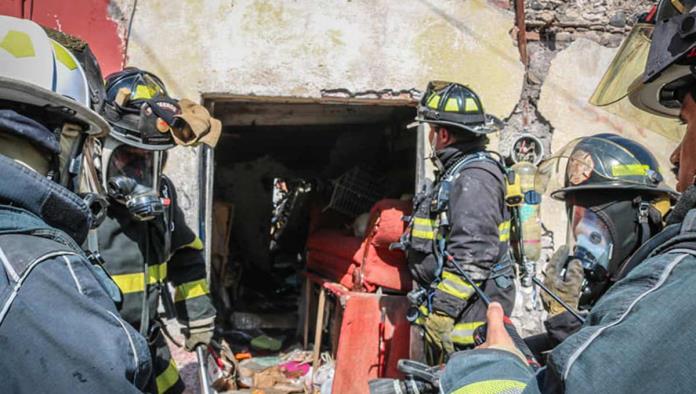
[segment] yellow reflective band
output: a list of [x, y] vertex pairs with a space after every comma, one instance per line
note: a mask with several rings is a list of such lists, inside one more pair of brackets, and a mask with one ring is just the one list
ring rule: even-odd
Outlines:
[[165, 392], [175, 385], [179, 379], [179, 375], [176, 364], [171, 358], [169, 364], [166, 370], [156, 377], [156, 382], [157, 390], [160, 394]]
[[191, 242], [187, 244], [181, 246], [179, 249], [190, 248], [196, 250], [202, 250], [205, 248], [201, 239], [197, 237], [195, 237], [195, 239]]
[[77, 64], [72, 56], [68, 52], [64, 47], [54, 41], [50, 41], [54, 49], [54, 53], [56, 57], [56, 59], [70, 70], [74, 70], [77, 68]]
[[[144, 292], [144, 283], [143, 272], [138, 273], [115, 275], [111, 275], [114, 281], [124, 294], [140, 292]], [[148, 284], [152, 284], [166, 280], [167, 274], [167, 263], [163, 263], [161, 264], [148, 267]]]
[[437, 227], [437, 219], [419, 218], [415, 218], [413, 223], [413, 227], [411, 233], [413, 237], [431, 240], [433, 240], [435, 236], [434, 228]]
[[628, 176], [645, 176], [648, 172], [650, 168], [648, 165], [638, 164], [629, 164], [623, 165], [619, 164], [611, 166], [612, 175], [617, 177]]
[[449, 112], [459, 112], [459, 104], [457, 99], [455, 98], [449, 98], [446, 103], [444, 110], [444, 111]]
[[175, 287], [175, 302], [177, 302], [202, 296], [210, 293], [209, 292], [206, 279], [202, 279], [197, 281], [189, 282]]
[[157, 93], [155, 89], [149, 86], [140, 84], [136, 86], [136, 89], [132, 97], [133, 100], [140, 99], [149, 99], [155, 96], [156, 92]]
[[415, 218], [414, 221], [414, 225], [417, 226], [424, 226], [435, 227], [437, 223], [437, 220], [435, 219], [419, 218]]
[[465, 111], [468, 112], [479, 112], [479, 108], [476, 102], [473, 98], [467, 98], [465, 101]]
[[503, 222], [498, 226], [499, 236], [499, 241], [501, 242], [505, 242], [509, 241], [510, 237], [511, 222], [509, 220]]
[[166, 280], [168, 271], [167, 262], [165, 262], [158, 265], [152, 266], [149, 267], [150, 281], [157, 281], [161, 282]]
[[437, 289], [460, 299], [464, 300], [468, 300], [474, 292], [473, 287], [464, 280], [456, 275], [446, 271], [442, 273], [442, 281], [437, 285]]
[[35, 52], [31, 38], [27, 33], [20, 31], [9, 30], [0, 43], [0, 47], [16, 58], [31, 57], [35, 56]]
[[427, 106], [431, 108], [437, 109], [441, 98], [441, 96], [437, 94], [434, 94], [428, 99]]
[[451, 394], [473, 394], [488, 393], [492, 394], [497, 393], [510, 393], [508, 394], [521, 393], [526, 386], [526, 384], [515, 380], [486, 380], [473, 383], [458, 389]]
[[417, 230], [413, 229], [411, 233], [412, 237], [426, 239], [430, 240], [434, 240], [434, 231], [429, 231]]
[[452, 341], [458, 344], [465, 345], [469, 345], [474, 344], [473, 334], [476, 329], [484, 323], [482, 320], [477, 322], [471, 322], [455, 324], [451, 336]]

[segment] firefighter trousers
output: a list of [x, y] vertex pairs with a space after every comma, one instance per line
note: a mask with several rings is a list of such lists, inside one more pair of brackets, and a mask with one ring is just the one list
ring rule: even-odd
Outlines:
[[[467, 305], [456, 319], [442, 313], [435, 311], [426, 317], [424, 326], [425, 353], [428, 364], [437, 365], [445, 362], [450, 354], [456, 351], [474, 348], [473, 334], [475, 329], [486, 322], [487, 306], [474, 294], [465, 301]], [[491, 300], [501, 304], [507, 316], [511, 315], [515, 302], [516, 291], [513, 283], [504, 288], [496, 284], [496, 280], [491, 278], [481, 282], [480, 287]]]
[[149, 346], [153, 362], [153, 378], [150, 385], [151, 392], [161, 394], [177, 394], [184, 392], [185, 386], [179, 374], [177, 366], [172, 356], [168, 346], [162, 329], [158, 324], [154, 324], [149, 339]]

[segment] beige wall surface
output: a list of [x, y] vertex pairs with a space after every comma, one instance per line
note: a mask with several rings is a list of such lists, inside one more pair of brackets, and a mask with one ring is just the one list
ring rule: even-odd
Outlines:
[[[481, 96], [487, 111], [505, 119], [511, 112], [520, 98], [525, 72], [510, 33], [514, 23], [512, 13], [490, 6], [483, 0], [454, 1], [418, 0], [389, 1], [385, 0], [323, 1], [219, 0], [181, 1], [149, 0], [138, 3], [134, 14], [128, 49], [128, 64], [152, 71], [161, 77], [173, 95], [200, 101], [201, 94], [210, 92], [247, 95], [320, 97], [323, 89], [347, 89], [353, 92], [388, 89], [401, 90], [424, 89], [429, 79], [448, 79], [471, 85]], [[194, 224], [197, 220], [198, 164], [190, 148], [176, 148], [166, 171], [173, 177], [184, 198], [187, 215]], [[132, 0], [113, 0], [125, 15], [132, 11]]]
[[[423, 89], [430, 79], [449, 79], [469, 84], [479, 92], [488, 111], [506, 118], [519, 100], [524, 70], [509, 32], [513, 27], [513, 13], [493, 7], [482, 0], [454, 1], [419, 0], [291, 1], [250, 0], [180, 1], [148, 0], [137, 4], [128, 51], [128, 63], [157, 73], [175, 95], [196, 99], [203, 92], [319, 97], [322, 89], [345, 88], [354, 92], [384, 89]], [[130, 9], [131, 0], [116, 0], [124, 11]]]

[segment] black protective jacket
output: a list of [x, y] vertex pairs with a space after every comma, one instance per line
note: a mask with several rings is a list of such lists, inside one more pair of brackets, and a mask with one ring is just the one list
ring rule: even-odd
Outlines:
[[[429, 211], [438, 189], [440, 178], [438, 178], [432, 188], [416, 197], [415, 219], [408, 256], [412, 274], [422, 287], [428, 287], [437, 279], [443, 280], [432, 295], [432, 307], [456, 317], [463, 308], [462, 300], [468, 299], [472, 288], [464, 286], [464, 281], [450, 261], [444, 261], [441, 278], [437, 278], [438, 264], [432, 245], [437, 238], [442, 237], [446, 238], [446, 250], [475, 281], [482, 281], [491, 277], [491, 268], [507, 258], [510, 223], [508, 210], [504, 203], [505, 191], [505, 176], [500, 166], [492, 159], [473, 161], [463, 167], [454, 180], [449, 195], [447, 214], [450, 228], [446, 234], [436, 230], [434, 235], [427, 234], [426, 227], [419, 225], [427, 222], [426, 217], [433, 221], [433, 228], [438, 227], [439, 221], [434, 213]], [[449, 146], [436, 153], [444, 168], [443, 173], [466, 157], [484, 153], [484, 148], [481, 142]], [[416, 235], [422, 235], [424, 239], [431, 238], [431, 242], [427, 245], [418, 242]]]
[[178, 205], [175, 189], [169, 180], [163, 177], [162, 195], [171, 202], [164, 216], [145, 222], [134, 220], [123, 205], [112, 203], [107, 212], [107, 217], [98, 229], [99, 250], [105, 261], [105, 266], [123, 293], [123, 303], [120, 311], [124, 318], [136, 327], [140, 326], [141, 315], [143, 311], [143, 292], [145, 288], [144, 266], [147, 262], [148, 315], [151, 321], [156, 316], [159, 298], [164, 286], [170, 282], [174, 288], [173, 299], [177, 318], [184, 326], [199, 327], [213, 322], [215, 314], [208, 288], [202, 242], [186, 224], [184, 214]]
[[119, 316], [111, 296], [118, 292], [101, 269], [89, 262], [77, 243], [84, 240], [91, 222], [88, 208], [79, 197], [44, 177], [0, 155], [0, 236], [0, 372], [0, 391], [8, 393], [94, 393], [107, 392], [130, 393], [144, 390], [150, 378], [152, 363], [146, 340]]

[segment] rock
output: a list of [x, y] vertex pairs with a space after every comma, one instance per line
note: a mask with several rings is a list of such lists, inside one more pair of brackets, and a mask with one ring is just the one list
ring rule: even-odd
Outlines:
[[550, 11], [544, 11], [538, 14], [538, 18], [540, 19], [547, 24], [549, 24], [553, 22], [556, 18], [554, 13]]
[[582, 13], [582, 18], [588, 21], [592, 22], [597, 21], [602, 19], [602, 16], [603, 15], [592, 12], [586, 12]]
[[580, 35], [578, 35], [582, 37], [601, 44], [602, 38], [599, 33], [598, 33], [594, 31], [587, 31], [589, 32], [585, 32]]
[[626, 17], [625, 13], [621, 10], [620, 10], [610, 17], [609, 23], [610, 25], [615, 27], [622, 28], [626, 25]]
[[613, 48], [620, 46], [623, 41], [624, 37], [622, 34], [611, 34], [606, 45]]
[[535, 70], [530, 69], [527, 76], [528, 77], [528, 81], [532, 84], [541, 85], [542, 81], [543, 83], [543, 78], [536, 73]]
[[528, 31], [527, 33], [526, 31], [526, 37], [528, 41], [538, 41], [540, 40], [540, 36], [539, 32], [532, 31]]
[[540, 2], [536, 1], [532, 1], [531, 5], [531, 9], [538, 11], [543, 10], [544, 8], [544, 7]]
[[573, 34], [569, 32], [562, 31], [555, 34], [555, 40], [559, 42], [568, 42], [573, 40]]
[[582, 17], [580, 13], [577, 10], [573, 9], [568, 9], [561, 15], [563, 15], [562, 20], [567, 23], [578, 22], [579, 22]]

